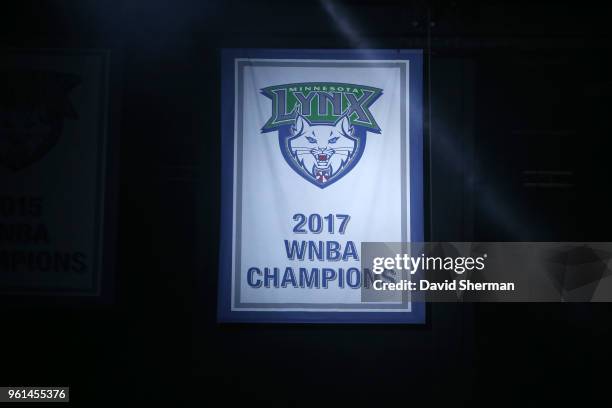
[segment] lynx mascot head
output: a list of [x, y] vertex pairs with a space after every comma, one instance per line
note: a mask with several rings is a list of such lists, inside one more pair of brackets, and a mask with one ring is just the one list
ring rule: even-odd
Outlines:
[[356, 148], [357, 140], [353, 137], [354, 129], [346, 116], [342, 116], [334, 125], [311, 125], [307, 119], [302, 116], [298, 115], [291, 129], [292, 136], [289, 140], [288, 145], [291, 154], [304, 170], [314, 176], [319, 183], [325, 183], [344, 168], [352, 159]]

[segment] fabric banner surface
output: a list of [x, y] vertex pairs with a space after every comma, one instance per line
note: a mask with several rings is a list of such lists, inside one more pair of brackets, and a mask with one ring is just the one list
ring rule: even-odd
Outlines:
[[422, 164], [422, 53], [416, 50], [272, 50], [234, 49], [223, 51], [222, 107], [222, 204], [219, 299], [219, 321], [240, 322], [273, 322], [424, 323], [425, 317], [424, 304], [412, 302], [408, 294], [402, 293], [387, 302], [366, 302], [361, 299], [361, 288], [372, 280], [371, 271], [361, 269], [360, 256], [362, 241], [418, 241], [423, 239]]
[[103, 288], [112, 265], [108, 230], [109, 193], [107, 189], [108, 157], [108, 123], [110, 52], [105, 50], [5, 50], [0, 66], [0, 293], [15, 295], [43, 295], [97, 298], [104, 297]]

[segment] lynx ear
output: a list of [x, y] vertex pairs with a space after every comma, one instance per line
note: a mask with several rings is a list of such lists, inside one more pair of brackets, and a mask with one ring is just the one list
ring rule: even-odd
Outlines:
[[344, 114], [338, 121], [335, 126], [336, 127], [336, 131], [340, 133], [345, 135], [352, 136], [354, 131], [354, 127], [350, 124], [348, 117]]
[[293, 135], [296, 135], [303, 134], [308, 127], [309, 127], [309, 123], [308, 122], [302, 115], [298, 114], [295, 121], [294, 125], [292, 125], [292, 129]]

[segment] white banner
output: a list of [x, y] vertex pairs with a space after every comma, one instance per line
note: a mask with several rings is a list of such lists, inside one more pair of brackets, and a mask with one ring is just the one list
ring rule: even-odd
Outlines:
[[108, 229], [113, 220], [109, 222], [106, 211], [111, 208], [107, 186], [108, 162], [109, 52], [94, 50], [14, 50], [4, 52], [0, 68], [0, 271], [0, 292], [4, 294], [86, 296], [96, 298], [106, 296], [102, 288], [108, 283], [112, 249], [106, 245], [110, 235]]
[[360, 257], [361, 243], [369, 241], [394, 242], [422, 239], [421, 96], [421, 54], [417, 51], [390, 52], [233, 50], [224, 52], [223, 214], [221, 250], [219, 316], [224, 321], [319, 322], [421, 322], [425, 319], [422, 304], [415, 308], [405, 293], [386, 303], [363, 303], [360, 289], [371, 281], [371, 271], [361, 270]]

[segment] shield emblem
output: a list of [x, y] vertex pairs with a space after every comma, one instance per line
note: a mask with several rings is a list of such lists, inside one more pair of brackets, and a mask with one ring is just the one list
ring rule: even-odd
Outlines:
[[81, 82], [77, 75], [48, 71], [6, 70], [0, 72], [0, 166], [15, 172], [28, 166], [44, 157], [57, 143], [61, 136], [66, 118], [76, 119], [77, 115], [69, 100], [69, 93]]
[[309, 182], [322, 189], [331, 185], [340, 179], [355, 167], [362, 155], [366, 140], [366, 133], [364, 129], [358, 129], [350, 123], [346, 116], [341, 117], [334, 125], [320, 124], [315, 126], [302, 116], [298, 115], [294, 124], [279, 132], [279, 143], [285, 159], [292, 169]]

